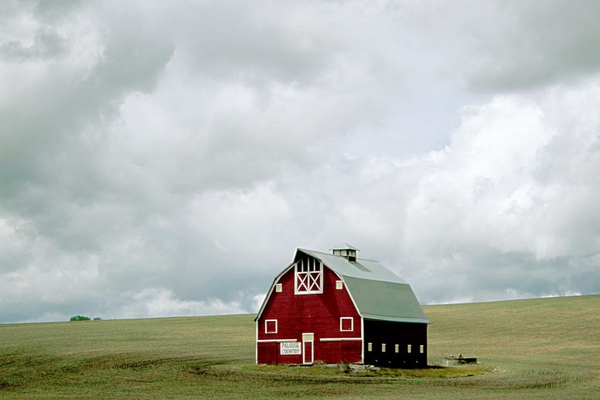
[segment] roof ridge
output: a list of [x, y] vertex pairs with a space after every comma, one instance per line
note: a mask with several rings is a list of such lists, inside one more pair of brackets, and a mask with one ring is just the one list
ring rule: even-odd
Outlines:
[[351, 250], [360, 251], [359, 249], [351, 245], [346, 242], [344, 242], [330, 249], [331, 250]]
[[[331, 253], [315, 250], [308, 249], [304, 248], [297, 248], [297, 250], [300, 250], [304, 252], [309, 252], [323, 254], [328, 256], [332, 256], [337, 257], [344, 258], [344, 257], [331, 254]], [[367, 261], [379, 263], [379, 261], [374, 259], [362, 258], [357, 257], [357, 262], [360, 261]]]

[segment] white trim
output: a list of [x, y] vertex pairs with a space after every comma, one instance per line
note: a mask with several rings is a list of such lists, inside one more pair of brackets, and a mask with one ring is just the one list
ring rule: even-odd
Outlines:
[[[340, 332], [353, 332], [354, 330], [354, 317], [340, 317]], [[351, 326], [350, 329], [343, 329], [343, 320], [348, 320], [348, 318], [351, 322]]]
[[260, 340], [256, 341], [262, 343], [277, 342], [297, 342], [297, 339], [262, 339]]
[[[365, 359], [365, 355], [364, 336], [364, 318], [361, 317], [361, 339], [362, 343], [361, 350], [361, 363], [365, 364], [364, 363]], [[355, 304], [355, 308], [358, 312], [358, 309], [356, 309], [356, 305]]]
[[255, 327], [256, 342], [255, 345], [255, 364], [258, 365], [258, 341], [259, 330], [258, 326], [259, 322], [260, 321], [256, 320]]
[[359, 337], [354, 337], [356, 338], [320, 338], [320, 341], [322, 342], [326, 342], [345, 341], [360, 341], [363, 339]]
[[341, 280], [337, 280], [336, 283], [336, 290], [342, 290], [344, 286], [344, 282]]
[[[276, 319], [266, 319], [265, 322], [265, 334], [277, 334], [278, 332], [278, 320]], [[267, 329], [269, 321], [270, 322], [275, 322], [275, 329], [274, 331], [270, 331]]]
[[277, 283], [275, 286], [276, 290], [275, 289], [276, 293], [281, 293], [282, 291], [282, 285], [281, 283]]
[[261, 305], [256, 317], [256, 321], [260, 320], [261, 317], [265, 307], [269, 300], [272, 294], [275, 289], [275, 285], [283, 275], [285, 275], [288, 271], [294, 267], [296, 263], [292, 263], [289, 265], [276, 276], [271, 284], [270, 288]]
[[[314, 364], [314, 333], [302, 333], [302, 361], [304, 365], [310, 365]], [[310, 353], [311, 357], [310, 362], [307, 362], [306, 355], [306, 349], [305, 345], [306, 343], [310, 343], [311, 349]]]

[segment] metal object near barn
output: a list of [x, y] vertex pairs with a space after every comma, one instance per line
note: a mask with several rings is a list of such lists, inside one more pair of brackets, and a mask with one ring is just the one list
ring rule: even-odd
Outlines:
[[477, 362], [477, 358], [470, 357], [466, 358], [461, 355], [460, 354], [457, 358], [453, 355], [452, 355], [448, 357], [444, 357], [443, 362], [443, 366], [455, 366], [467, 364], [476, 364]]

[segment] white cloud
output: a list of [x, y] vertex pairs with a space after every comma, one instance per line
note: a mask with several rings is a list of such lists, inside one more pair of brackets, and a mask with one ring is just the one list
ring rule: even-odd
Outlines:
[[598, 197], [599, 65], [594, 46], [599, 36], [592, 2], [581, 8], [551, 2], [539, 13], [527, 3], [415, 2], [298, 2], [282, 4], [266, 0], [241, 5], [237, 2], [121, 3], [6, 2], [0, 17], [0, 321], [45, 320], [84, 313], [105, 318], [254, 311], [275, 274], [289, 263], [297, 246], [324, 250], [343, 240], [359, 247], [363, 256], [380, 260], [412, 283], [423, 302], [438, 302], [598, 292], [599, 214], [594, 200]]
[[[419, 263], [436, 272], [443, 271], [455, 279], [450, 282], [462, 290], [487, 291], [487, 297], [504, 298], [500, 290], [496, 292], [490, 288], [489, 279], [500, 279], [503, 285], [513, 280], [515, 296], [533, 297], [535, 293], [576, 292], [570, 285], [581, 276], [591, 273], [586, 259], [600, 248], [599, 219], [592, 200], [600, 193], [600, 186], [592, 171], [600, 167], [595, 149], [599, 139], [600, 122], [592, 110], [599, 105], [591, 93], [598, 93], [600, 86], [597, 77], [576, 88], [555, 87], [537, 94], [533, 100], [523, 95], [504, 95], [481, 107], [471, 107], [453, 136], [450, 146], [432, 162], [420, 181], [419, 193], [408, 204], [405, 230], [404, 257], [414, 259], [415, 269]], [[555, 113], [559, 108], [565, 116], [579, 114], [578, 118], [566, 128]], [[585, 112], [573, 98], [587, 99]], [[481, 292], [475, 299], [486, 298]]]
[[221, 314], [239, 314], [248, 312], [236, 301], [225, 303], [219, 299], [209, 299], [205, 301], [192, 301], [180, 300], [169, 290], [162, 288], [148, 288], [132, 295], [131, 300], [123, 307], [119, 310], [117, 310], [115, 316], [119, 318], [135, 318], [158, 317], [187, 316]]

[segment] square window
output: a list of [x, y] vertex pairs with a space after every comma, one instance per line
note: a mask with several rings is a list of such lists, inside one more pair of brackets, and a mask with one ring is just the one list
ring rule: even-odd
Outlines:
[[353, 331], [353, 321], [354, 321], [353, 317], [341, 317], [340, 320], [340, 331], [345, 332], [349, 332]]
[[277, 333], [278, 327], [277, 320], [265, 320], [265, 333], [270, 334]]
[[282, 285], [283, 284], [279, 283], [277, 284], [276, 285], [276, 292], [278, 293], [282, 292]]
[[343, 288], [343, 281], [339, 280], [337, 281], [336, 282], [336, 289], [338, 290], [342, 290]]

